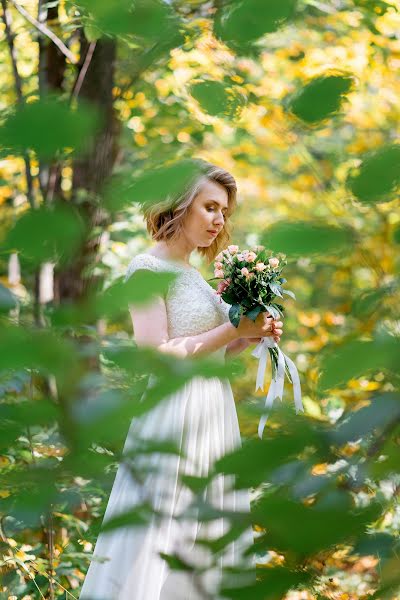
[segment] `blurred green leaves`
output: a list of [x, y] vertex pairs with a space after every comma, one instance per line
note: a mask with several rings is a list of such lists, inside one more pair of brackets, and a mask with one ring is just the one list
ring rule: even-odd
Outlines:
[[5, 149], [11, 154], [20, 154], [29, 149], [34, 150], [41, 159], [52, 159], [57, 153], [67, 150], [82, 153], [89, 148], [99, 123], [99, 119], [96, 111], [81, 101], [78, 107], [72, 109], [65, 100], [54, 95], [50, 95], [42, 99], [20, 105], [7, 117], [0, 129], [1, 148]]
[[103, 0], [79, 0], [76, 4], [90, 13], [96, 26], [102, 31], [115, 36], [132, 36], [140, 43], [157, 43], [175, 34], [179, 28], [180, 23], [178, 17], [168, 4], [159, 0], [122, 0], [116, 4]]
[[5, 242], [5, 249], [11, 252], [19, 251], [27, 261], [37, 265], [45, 261], [52, 261], [64, 264], [70, 261], [77, 252], [83, 241], [86, 227], [79, 212], [71, 205], [59, 202], [51, 205], [43, 205], [37, 209], [27, 210], [16, 222], [12, 229], [8, 232]]
[[348, 380], [365, 375], [371, 371], [375, 371], [383, 369], [388, 369], [396, 373], [399, 369], [400, 343], [397, 338], [386, 335], [382, 338], [377, 338], [371, 341], [357, 340], [353, 340], [342, 344], [336, 348], [328, 348], [323, 350], [320, 356], [320, 369], [322, 373], [318, 382], [318, 386], [322, 392], [334, 387], [345, 384]]
[[315, 221], [299, 221], [293, 222], [287, 221], [283, 221], [275, 224], [263, 232], [262, 237], [262, 244], [276, 251], [283, 252], [294, 257], [298, 256], [336, 254], [346, 252], [350, 252], [354, 242], [354, 231], [349, 227], [344, 227], [340, 228]]
[[127, 311], [129, 304], [140, 306], [147, 304], [157, 296], [163, 296], [167, 293], [169, 285], [176, 279], [176, 273], [168, 272], [153, 273], [147, 270], [138, 270], [129, 277], [126, 282], [120, 279], [114, 283], [101, 294], [96, 303], [95, 309], [97, 314], [110, 317], [114, 317]]
[[282, 0], [278, 2], [274, 0], [230, 0], [229, 2], [225, 2], [217, 12], [215, 17], [214, 26], [214, 32], [218, 38], [237, 51], [245, 54], [250, 51], [254, 42], [266, 34], [275, 32], [287, 22], [293, 15], [296, 5], [296, 0]]
[[74, 347], [67, 339], [57, 336], [54, 332], [45, 330], [36, 330], [9, 325], [2, 325], [0, 329], [0, 346], [7, 351], [0, 354], [0, 369], [18, 370], [23, 369], [37, 369], [46, 374], [53, 374], [57, 377], [60, 384], [72, 384], [79, 376], [80, 371], [78, 361]]
[[193, 83], [190, 88], [190, 93], [199, 103], [205, 112], [213, 116], [227, 117], [233, 119], [240, 115], [241, 110], [246, 103], [246, 97], [238, 86], [232, 86], [231, 82], [224, 83], [213, 80], [207, 80], [199, 82]]
[[155, 168], [151, 167], [132, 178], [117, 176], [110, 180], [103, 193], [103, 202], [106, 208], [113, 211], [120, 210], [134, 203], [144, 207], [151, 207], [152, 203], [165, 202], [169, 207], [175, 197], [182, 193], [184, 189], [195, 177], [199, 175], [201, 166], [196, 160], [185, 159]]

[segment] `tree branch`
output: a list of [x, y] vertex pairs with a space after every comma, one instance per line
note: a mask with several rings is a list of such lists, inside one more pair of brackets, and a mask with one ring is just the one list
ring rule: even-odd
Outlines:
[[32, 16], [21, 6], [14, 0], [10, 0], [19, 13], [44, 35], [50, 39], [68, 59], [72, 64], [76, 64], [78, 60], [75, 56], [63, 42], [63, 41], [54, 34], [46, 25], [39, 22]]

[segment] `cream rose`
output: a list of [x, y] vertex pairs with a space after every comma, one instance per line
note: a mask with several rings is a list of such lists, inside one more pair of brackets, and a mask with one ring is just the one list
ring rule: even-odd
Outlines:
[[247, 277], [249, 274], [249, 270], [245, 267], [244, 266], [241, 270], [241, 274]]
[[269, 259], [269, 265], [273, 268], [277, 267], [279, 264], [279, 259], [274, 257], [273, 257]]
[[268, 267], [262, 262], [258, 262], [255, 267], [257, 271], [261, 272], [265, 270]]
[[239, 248], [237, 245], [230, 245], [229, 244], [228, 249], [231, 254], [236, 254], [238, 252]]

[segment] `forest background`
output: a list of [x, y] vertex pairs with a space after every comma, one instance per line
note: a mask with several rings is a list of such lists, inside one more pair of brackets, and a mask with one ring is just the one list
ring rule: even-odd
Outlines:
[[[151, 368], [161, 374], [158, 400], [197, 373], [213, 376], [218, 368], [205, 360], [180, 362], [135, 348], [127, 300], [144, 302], [167, 283], [163, 278], [132, 289], [121, 283], [130, 259], [150, 244], [140, 212], [140, 202], [160, 198], [187, 174], [191, 158], [200, 157], [227, 168], [236, 177], [240, 191], [231, 242], [243, 247], [258, 243], [287, 254], [286, 276], [297, 300], [288, 299], [281, 349], [295, 361], [301, 378], [305, 415], [293, 415], [291, 386], [286, 382], [283, 406], [276, 403], [261, 441], [256, 428], [267, 389], [254, 393], [257, 362], [249, 351], [221, 369], [232, 378], [244, 447], [218, 464], [218, 471], [237, 474], [237, 485], [251, 489], [258, 585], [234, 585], [228, 572], [223, 591], [229, 599], [399, 598], [399, 444], [400, 438], [398, 276], [400, 151], [398, 126], [400, 114], [400, 5], [398, 0], [245, 0], [49, 1], [1, 0], [0, 47], [0, 207], [0, 386], [1, 392], [0, 599], [77, 598], [101, 524], [129, 421], [141, 412], [138, 404]], [[150, 518], [144, 506], [113, 526]], [[197, 256], [193, 262], [208, 280], [214, 274]], [[192, 479], [185, 483], [200, 494], [204, 481]], [[169, 556], [172, 568], [191, 568], [184, 564]], [[232, 537], [244, 524], [232, 519]]]

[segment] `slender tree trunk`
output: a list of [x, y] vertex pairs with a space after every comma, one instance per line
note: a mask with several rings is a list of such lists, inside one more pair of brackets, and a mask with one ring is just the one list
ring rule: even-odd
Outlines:
[[[109, 216], [98, 203], [98, 194], [111, 174], [118, 150], [119, 123], [116, 118], [113, 103], [113, 91], [115, 75], [116, 45], [115, 40], [101, 39], [97, 43], [88, 69], [80, 89], [78, 99], [89, 103], [99, 112], [101, 124], [87, 154], [74, 160], [73, 167], [73, 185], [72, 198], [87, 225], [87, 236], [77, 260], [59, 275], [57, 283], [59, 300], [81, 300], [101, 287], [101, 279], [89, 273], [98, 260], [101, 231], [109, 222]], [[81, 60], [79, 66], [81, 70], [86, 56], [90, 48], [90, 44], [81, 29]], [[94, 228], [100, 231], [99, 235], [93, 235]]]

